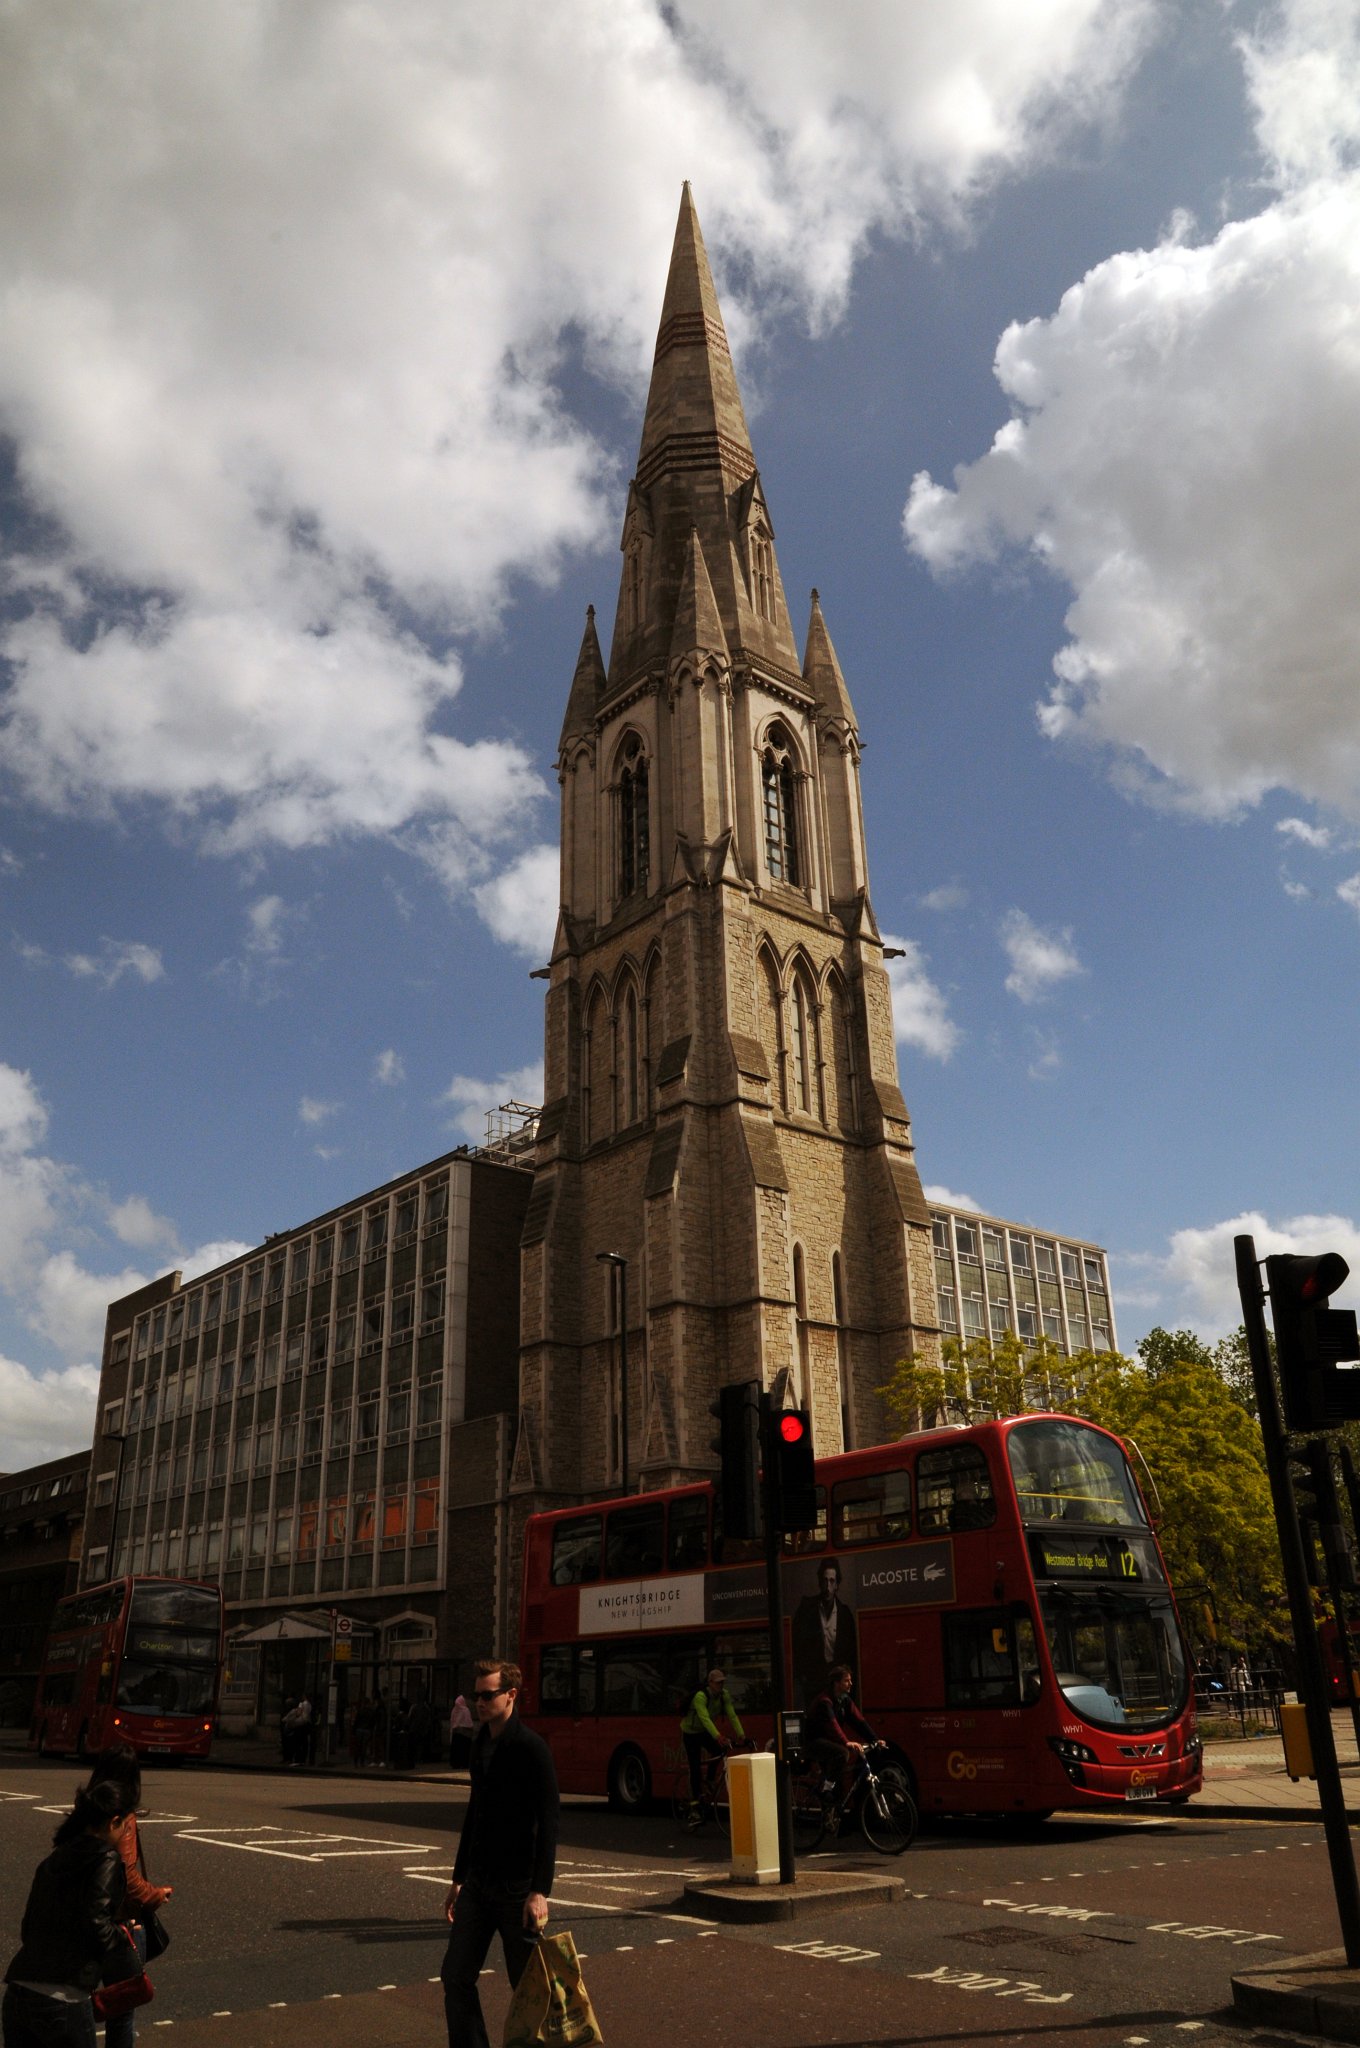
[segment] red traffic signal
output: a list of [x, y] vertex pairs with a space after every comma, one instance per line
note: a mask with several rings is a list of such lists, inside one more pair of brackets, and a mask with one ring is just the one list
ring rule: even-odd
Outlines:
[[806, 1420], [803, 1415], [796, 1412], [785, 1412], [779, 1419], [779, 1434], [786, 1444], [795, 1445], [803, 1441], [808, 1435]]
[[1276, 1344], [1276, 1353], [1287, 1428], [1300, 1431], [1334, 1427], [1344, 1420], [1360, 1418], [1360, 1373], [1338, 1373], [1340, 1364], [1360, 1361], [1360, 1340], [1354, 1311], [1327, 1308], [1328, 1297], [1348, 1278], [1349, 1266], [1339, 1253], [1316, 1255], [1280, 1254], [1265, 1261]]

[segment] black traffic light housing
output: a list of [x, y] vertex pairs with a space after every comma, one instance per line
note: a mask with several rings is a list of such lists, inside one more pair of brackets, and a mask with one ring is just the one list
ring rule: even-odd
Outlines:
[[720, 1423], [719, 1434], [709, 1445], [721, 1461], [720, 1494], [722, 1529], [728, 1537], [759, 1540], [763, 1530], [760, 1496], [760, 1431], [761, 1397], [758, 1381], [725, 1385], [708, 1411]]
[[1340, 1254], [1332, 1253], [1313, 1256], [1289, 1254], [1269, 1256], [1265, 1261], [1286, 1427], [1295, 1431], [1317, 1430], [1360, 1418], [1360, 1371], [1345, 1374], [1337, 1369], [1343, 1362], [1360, 1361], [1360, 1340], [1355, 1311], [1328, 1308], [1328, 1299], [1346, 1279], [1350, 1268]]
[[1318, 1564], [1315, 1535], [1320, 1537], [1328, 1576], [1341, 1586], [1353, 1589], [1356, 1583], [1355, 1561], [1343, 1520], [1339, 1491], [1337, 1487], [1331, 1446], [1319, 1439], [1314, 1439], [1290, 1452], [1289, 1470], [1311, 1584], [1319, 1585], [1325, 1582]]
[[809, 1413], [803, 1409], [768, 1410], [766, 1454], [767, 1467], [770, 1477], [770, 1502], [773, 1525], [781, 1534], [813, 1529], [817, 1520], [815, 1469]]

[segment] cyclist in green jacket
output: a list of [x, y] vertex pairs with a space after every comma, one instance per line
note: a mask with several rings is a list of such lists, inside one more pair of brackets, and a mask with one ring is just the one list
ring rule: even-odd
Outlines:
[[721, 1669], [716, 1667], [707, 1674], [706, 1685], [695, 1692], [679, 1727], [689, 1763], [691, 1794], [696, 1803], [702, 1799], [703, 1757], [729, 1752], [733, 1744], [720, 1735], [716, 1723], [719, 1718], [725, 1718], [737, 1741], [745, 1741], [745, 1734], [733, 1701], [726, 1689], [725, 1676]]

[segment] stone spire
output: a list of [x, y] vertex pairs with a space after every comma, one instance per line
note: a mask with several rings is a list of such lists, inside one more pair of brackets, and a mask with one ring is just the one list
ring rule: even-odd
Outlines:
[[803, 680], [817, 702], [818, 725], [839, 723], [852, 732], [857, 732], [857, 721], [840, 666], [823, 617], [818, 591], [814, 588], [811, 593], [811, 610], [803, 668]]
[[773, 530], [758, 473], [712, 275], [688, 183], [683, 192], [663, 301], [637, 467], [630, 491], [621, 542], [624, 566], [609, 667], [607, 696], [665, 662], [671, 646], [692, 531], [696, 529], [727, 646], [796, 683], [801, 669], [773, 550]]
[[595, 609], [591, 604], [587, 609], [585, 627], [559, 741], [559, 754], [571, 738], [593, 733], [596, 709], [605, 685], [605, 671], [595, 623]]

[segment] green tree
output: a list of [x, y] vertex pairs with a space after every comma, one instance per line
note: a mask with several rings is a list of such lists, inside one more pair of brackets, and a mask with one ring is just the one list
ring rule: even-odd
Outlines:
[[966, 1422], [1036, 1412], [1072, 1413], [1110, 1429], [1132, 1445], [1174, 1583], [1184, 1592], [1190, 1635], [1216, 1634], [1229, 1648], [1255, 1647], [1286, 1634], [1279, 1549], [1259, 1429], [1245, 1399], [1239, 1369], [1246, 1352], [1232, 1338], [1212, 1349], [1190, 1331], [1157, 1330], [1140, 1341], [1136, 1363], [1117, 1353], [1082, 1351], [1069, 1358], [1047, 1343], [1026, 1347], [1011, 1333], [994, 1343], [946, 1339], [939, 1368], [901, 1360], [882, 1392], [891, 1419], [903, 1433], [949, 1421]]

